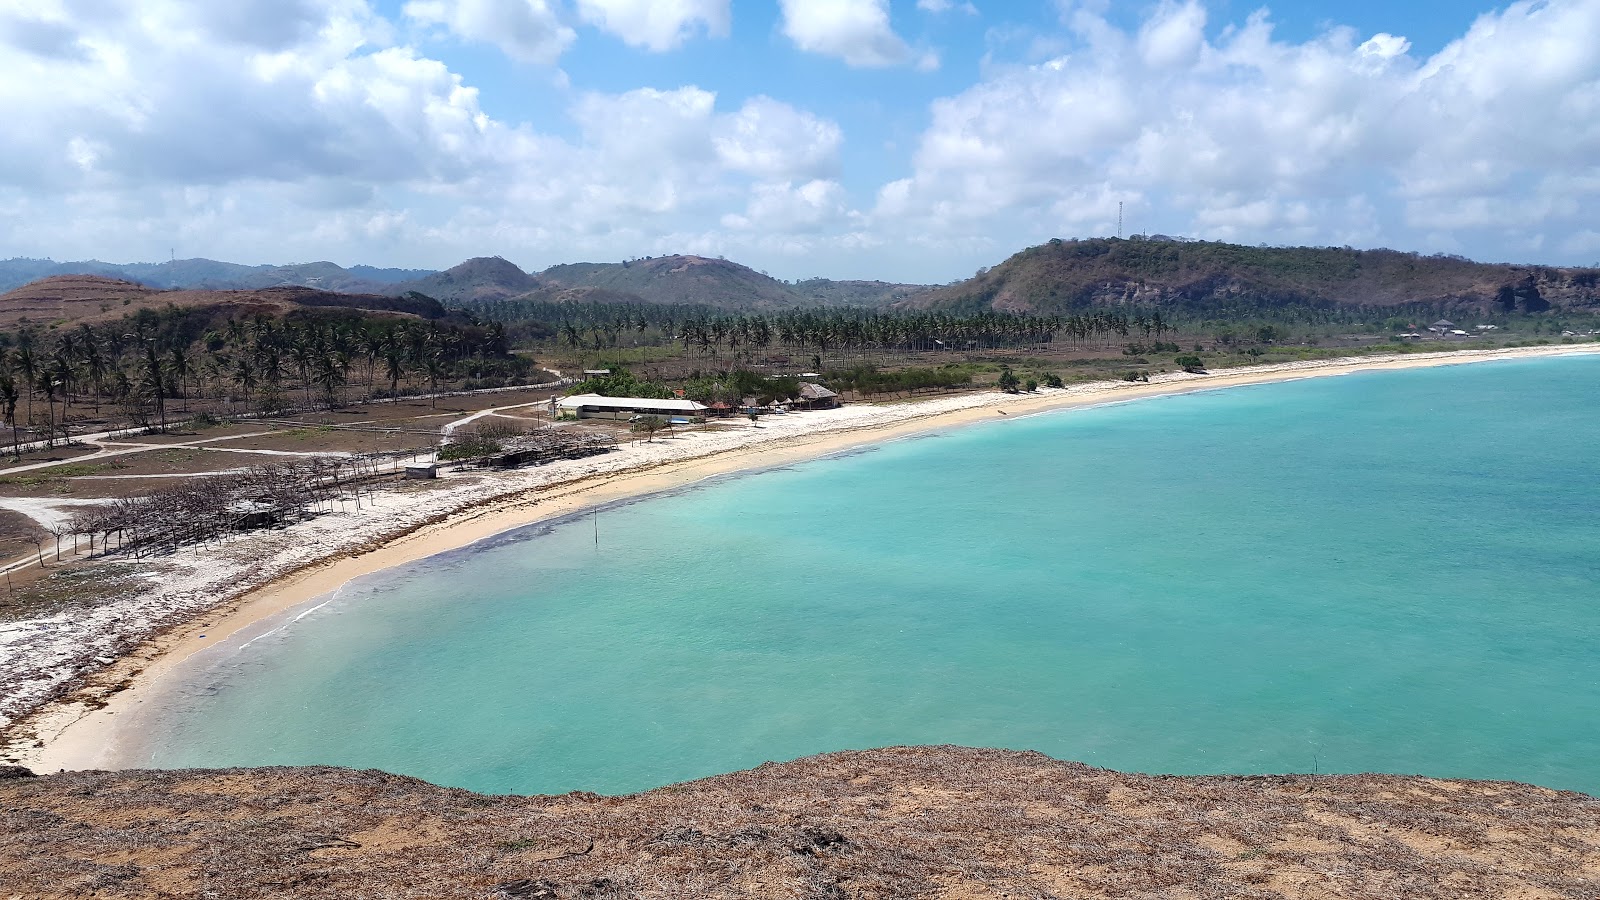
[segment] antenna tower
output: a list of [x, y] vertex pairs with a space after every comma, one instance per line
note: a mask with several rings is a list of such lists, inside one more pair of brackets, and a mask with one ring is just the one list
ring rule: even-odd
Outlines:
[[1123, 235], [1123, 202], [1119, 201], [1118, 219], [1117, 228], [1117, 238], [1121, 239]]

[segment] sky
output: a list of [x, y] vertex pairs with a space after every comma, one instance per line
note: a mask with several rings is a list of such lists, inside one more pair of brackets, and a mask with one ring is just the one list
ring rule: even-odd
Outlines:
[[311, 261], [440, 269], [474, 256], [500, 255], [524, 268], [682, 253], [727, 257], [787, 280], [822, 276], [942, 284], [1051, 238], [1096, 237], [1125, 232], [1280, 245], [1386, 247], [1491, 260], [1590, 266], [1600, 260], [1600, 0], [1310, 0], [1267, 7], [1240, 0], [143, 0], [0, 0], [0, 255], [137, 262], [201, 256], [255, 264]]

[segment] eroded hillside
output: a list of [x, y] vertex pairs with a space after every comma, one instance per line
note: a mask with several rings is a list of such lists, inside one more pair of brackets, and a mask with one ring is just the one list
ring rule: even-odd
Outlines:
[[777, 764], [631, 796], [488, 797], [378, 772], [324, 768], [62, 774], [0, 781], [0, 894], [29, 897], [771, 898], [1169, 898], [1539, 898], [1600, 896], [1600, 800], [1522, 785], [1389, 776], [1153, 777], [1119, 774], [1027, 753], [942, 747], [849, 752]]

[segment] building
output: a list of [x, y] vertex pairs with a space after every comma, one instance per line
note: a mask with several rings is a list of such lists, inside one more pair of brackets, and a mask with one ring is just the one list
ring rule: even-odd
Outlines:
[[791, 409], [802, 410], [829, 409], [837, 407], [839, 403], [838, 394], [819, 384], [808, 382], [801, 382], [799, 396], [785, 404]]
[[562, 398], [555, 404], [558, 418], [595, 418], [627, 421], [638, 415], [653, 415], [665, 417], [697, 417], [705, 415], [707, 407], [695, 401], [684, 399], [670, 399], [607, 397], [594, 394], [584, 394]]
[[1429, 326], [1428, 330], [1436, 334], [1443, 335], [1455, 329], [1456, 325], [1448, 320], [1442, 319]]

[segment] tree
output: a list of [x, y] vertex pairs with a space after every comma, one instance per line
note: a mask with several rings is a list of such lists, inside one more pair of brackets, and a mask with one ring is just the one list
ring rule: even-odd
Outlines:
[[1024, 384], [1024, 390], [1027, 392], [1032, 393], [1037, 391], [1039, 384], [1037, 380], [1029, 378]]
[[1197, 355], [1190, 354], [1178, 356], [1174, 359], [1174, 363], [1182, 368], [1186, 372], [1198, 374], [1202, 374], [1206, 371], [1204, 361]]
[[16, 417], [16, 409], [19, 398], [17, 387], [13, 378], [8, 374], [2, 374], [0, 378], [0, 403], [6, 420], [10, 423], [13, 434], [13, 459], [20, 459], [20, 443]]
[[1059, 389], [1064, 386], [1063, 380], [1055, 373], [1047, 373], [1044, 377], [1044, 382], [1047, 387]]
[[637, 433], [643, 433], [647, 435], [647, 442], [653, 441], [654, 434], [668, 427], [668, 421], [660, 416], [652, 415], [638, 416], [630, 423], [630, 431]]
[[1018, 378], [1012, 371], [1009, 366], [1003, 366], [998, 381], [998, 386], [1004, 391], [1008, 393], [1016, 393], [1020, 383]]

